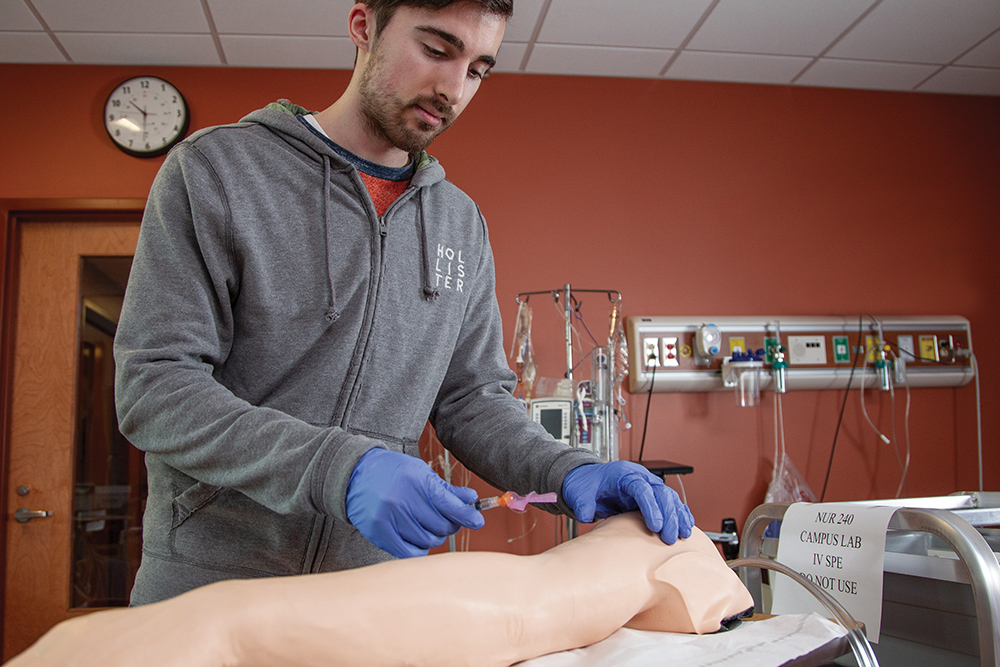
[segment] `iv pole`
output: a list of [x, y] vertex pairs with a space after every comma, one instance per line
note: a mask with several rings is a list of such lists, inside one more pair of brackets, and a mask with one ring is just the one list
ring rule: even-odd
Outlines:
[[[519, 305], [527, 303], [531, 295], [550, 294], [557, 303], [562, 293], [565, 324], [566, 356], [566, 377], [569, 381], [572, 393], [573, 378], [572, 316], [573, 310], [572, 305], [573, 291], [568, 282], [561, 289], [529, 292], [522, 292], [517, 295], [516, 300]], [[575, 293], [605, 293], [613, 304], [621, 301], [622, 297], [621, 292], [614, 290], [576, 289]], [[567, 516], [566, 523], [567, 539], [574, 539], [577, 535], [577, 522]], [[576, 419], [570, 419], [571, 441], [576, 443]], [[612, 342], [609, 336], [609, 350]], [[605, 420], [610, 423], [610, 419]]]

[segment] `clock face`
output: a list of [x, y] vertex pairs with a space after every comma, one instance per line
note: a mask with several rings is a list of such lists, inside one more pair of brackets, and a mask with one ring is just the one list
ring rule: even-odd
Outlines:
[[104, 111], [104, 126], [115, 145], [132, 156], [149, 157], [163, 154], [174, 144], [183, 138], [187, 130], [189, 118], [186, 102], [180, 92], [169, 82], [154, 76], [142, 76], [129, 79], [117, 86], [107, 99]]

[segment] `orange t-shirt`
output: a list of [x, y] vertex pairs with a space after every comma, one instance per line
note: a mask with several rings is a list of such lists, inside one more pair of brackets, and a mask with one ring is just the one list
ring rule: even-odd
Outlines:
[[381, 178], [359, 171], [361, 177], [367, 188], [376, 210], [377, 215], [381, 217], [409, 185], [409, 179], [401, 181], [395, 181]]

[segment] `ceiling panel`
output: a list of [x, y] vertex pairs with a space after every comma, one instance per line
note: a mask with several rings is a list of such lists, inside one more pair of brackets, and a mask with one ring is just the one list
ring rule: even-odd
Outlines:
[[[1000, 0], [518, 0], [498, 60], [497, 72], [513, 72], [704, 80], [991, 95], [1000, 95], [994, 82], [1000, 74]], [[167, 2], [124, 0], [0, 0], [0, 63], [69, 62], [110, 64], [267, 66], [297, 68], [351, 68], [354, 50], [346, 41], [346, 19], [353, 0], [171, 0]]]
[[56, 35], [75, 63], [88, 64], [188, 65], [198, 65], [206, 63], [222, 64], [211, 35], [118, 34], [93, 33], [64, 33]]
[[711, 0], [632, 0], [628, 2], [617, 0], [552, 0], [537, 40], [542, 43], [667, 48], [680, 46], [711, 4]]
[[844, 87], [845, 82], [851, 82], [849, 87], [900, 91], [911, 90], [936, 72], [940, 68], [934, 65], [912, 64], [843, 60], [824, 58], [819, 60], [798, 78], [798, 82], [805, 85], [831, 87]]
[[670, 59], [672, 52], [663, 50], [618, 48], [591, 46], [575, 46], [548, 44], [539, 44], [534, 47], [528, 65], [527, 71], [535, 73], [645, 78], [657, 76]]
[[515, 5], [515, 11], [513, 16], [508, 22], [505, 32], [505, 41], [520, 42], [528, 42], [532, 37], [542, 10], [546, 3], [542, 0], [516, 0]]
[[353, 63], [356, 49], [354, 43], [348, 37], [316, 37], [241, 35], [221, 35], [220, 39], [227, 62], [232, 65], [247, 67], [267, 67], [349, 69]]
[[995, 69], [973, 68], [952, 66], [946, 68], [922, 85], [918, 90], [928, 92], [991, 95], [1000, 95], [1000, 70]]
[[0, 31], [35, 31], [42, 30], [42, 27], [38, 21], [22, 0], [0, 0]]
[[995, 31], [1000, 24], [1000, 2], [996, 0], [884, 0], [868, 16], [829, 52], [830, 57], [901, 62], [949, 63]]
[[984, 40], [956, 62], [957, 65], [989, 67], [997, 67], [1000, 62], [1000, 31], [994, 33], [988, 38]]
[[280, 11], [276, 12], [274, 0], [206, 0], [218, 33], [257, 35], [347, 36], [347, 16], [354, 3], [350, 0], [282, 0]]
[[788, 84], [804, 69], [812, 62], [813, 58], [803, 57], [684, 51], [673, 63], [667, 73], [670, 78], [719, 81]]
[[711, 13], [687, 46], [694, 50], [786, 55], [819, 55], [872, 6], [873, 0], [721, 0]]
[[159, 2], [137, 2], [133, 0], [89, 0], [76, 2], [64, 0], [31, 0], [48, 27], [55, 31], [164, 33], [205, 33], [209, 31], [206, 18], [199, 0], [171, 0], [169, 5]]
[[6, 62], [19, 63], [56, 63], [65, 62], [65, 58], [48, 35], [42, 32], [0, 32], [0, 53], [11, 54]]
[[499, 72], [519, 72], [520, 66], [528, 47], [528, 43], [510, 43], [505, 41], [502, 45], [497, 58], [497, 62], [492, 71]]

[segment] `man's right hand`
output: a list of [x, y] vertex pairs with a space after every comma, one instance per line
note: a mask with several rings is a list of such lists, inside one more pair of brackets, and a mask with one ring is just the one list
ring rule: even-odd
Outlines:
[[356, 465], [349, 480], [346, 499], [346, 509], [349, 521], [373, 544], [399, 558], [427, 555], [429, 549], [440, 545], [462, 527], [477, 529], [484, 525], [484, 517], [471, 505], [478, 497], [473, 489], [449, 485], [422, 460], [401, 453], [375, 448], [363, 455]]

